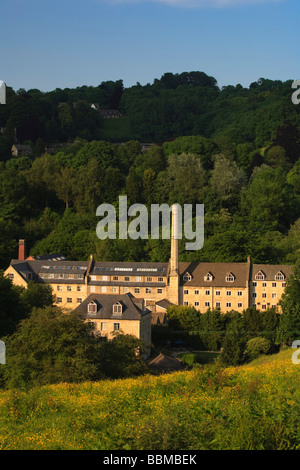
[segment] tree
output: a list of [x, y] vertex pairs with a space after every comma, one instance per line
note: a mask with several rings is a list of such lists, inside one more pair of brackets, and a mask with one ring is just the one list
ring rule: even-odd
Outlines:
[[293, 274], [287, 279], [285, 291], [279, 303], [282, 310], [278, 331], [277, 340], [278, 344], [291, 344], [293, 340], [296, 340], [300, 338], [300, 314], [299, 316], [300, 308], [300, 262], [298, 261], [294, 267]]
[[242, 188], [245, 187], [247, 179], [244, 171], [238, 167], [237, 163], [226, 158], [221, 154], [215, 156], [214, 161], [214, 167], [211, 173], [210, 184], [212, 189], [216, 195], [220, 198], [222, 202], [229, 205], [235, 202]]
[[251, 339], [247, 342], [247, 343], [245, 351], [246, 356], [251, 360], [256, 359], [259, 355], [263, 354], [267, 354], [270, 351], [271, 345], [270, 341], [268, 339], [261, 337], [255, 337]]
[[0, 272], [0, 338], [12, 333], [16, 327], [17, 323], [25, 316], [24, 308], [21, 302], [20, 297], [20, 289], [12, 285], [12, 281], [8, 278], [4, 276], [2, 272]]
[[223, 365], [228, 366], [230, 365], [235, 366], [242, 364], [245, 360], [245, 356], [244, 353], [246, 345], [246, 332], [243, 318], [241, 314], [233, 311], [227, 313], [225, 318], [226, 328], [225, 334], [220, 355], [220, 360]]
[[46, 284], [39, 284], [33, 281], [29, 281], [26, 289], [21, 292], [20, 297], [21, 302], [24, 306], [25, 311], [29, 313], [35, 308], [43, 308], [47, 306], [52, 306], [55, 299], [52, 293], [52, 289], [50, 285]]
[[65, 208], [67, 209], [72, 201], [73, 200], [75, 180], [75, 171], [70, 167], [62, 167], [56, 175], [55, 182], [54, 186], [57, 197], [65, 203]]
[[101, 344], [101, 369], [107, 377], [114, 378], [120, 378], [138, 376], [147, 372], [147, 368], [143, 359], [144, 347], [143, 342], [134, 336], [118, 333], [113, 339]]
[[4, 372], [5, 384], [7, 388], [29, 388], [53, 383], [66, 382], [78, 382], [96, 379], [101, 375], [98, 367], [99, 357], [99, 341], [93, 333], [93, 327], [91, 323], [87, 323], [75, 313], [64, 314], [61, 309], [54, 307], [34, 309], [29, 317], [21, 322], [16, 332], [5, 339], [6, 347], [7, 362]]

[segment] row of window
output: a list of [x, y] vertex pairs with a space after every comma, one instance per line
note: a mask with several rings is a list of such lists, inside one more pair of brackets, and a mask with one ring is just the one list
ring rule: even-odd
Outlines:
[[[271, 296], [273, 298], [277, 298], [277, 293], [272, 293]], [[262, 293], [262, 298], [267, 298], [267, 293]], [[252, 297], [256, 298], [257, 297], [257, 293], [252, 293]]]
[[[209, 308], [211, 307], [211, 303], [209, 301], [205, 301], [204, 304], [205, 307]], [[226, 302], [226, 308], [233, 308], [232, 302]], [[243, 304], [242, 302], [238, 302], [237, 304], [237, 308], [243, 308]], [[216, 308], [221, 308], [221, 302], [216, 302], [215, 305]], [[199, 301], [195, 301], [194, 304], [195, 307], [199, 307], [200, 306], [200, 302]], [[267, 309], [267, 305], [265, 304], [264, 304], [260, 306], [263, 310]], [[187, 306], [191, 304], [187, 301], [185, 301], [184, 300], [183, 305]], [[276, 304], [272, 304], [272, 308], [276, 308], [277, 306]], [[254, 307], [256, 307], [256, 304], [253, 304]]]
[[73, 279], [77, 280], [80, 279], [84, 279], [84, 274], [75, 274], [57, 273], [40, 273], [39, 276], [43, 279]]
[[[216, 296], [220, 296], [221, 295], [221, 291], [220, 290], [216, 290], [215, 293]], [[200, 290], [196, 289], [194, 291], [194, 295], [198, 295], [200, 294]], [[190, 293], [189, 289], [184, 289], [184, 294], [187, 295]], [[211, 295], [211, 291], [209, 290], [205, 290], [205, 295]], [[231, 296], [232, 292], [232, 291], [227, 290], [226, 293], [227, 296]], [[243, 294], [243, 291], [237, 291], [237, 295], [240, 296], [244, 295]]]
[[[148, 287], [146, 288], [145, 289], [145, 293], [148, 294], [152, 293], [156, 290], [155, 289]], [[106, 293], [108, 292], [108, 288], [105, 286], [101, 286], [100, 288], [100, 292], [102, 293]], [[111, 286], [111, 292], [114, 293], [119, 293], [119, 287], [117, 287], [113, 286], [112, 288]], [[140, 294], [141, 293], [141, 289], [139, 287], [135, 287], [134, 289], [134, 293], [136, 294]], [[122, 289], [122, 293], [128, 293], [130, 290], [130, 288], [128, 287], [123, 287]], [[162, 294], [163, 292], [163, 288], [157, 288], [156, 291], [157, 294]], [[90, 286], [90, 292], [96, 292], [96, 287], [94, 286]]]
[[[93, 281], [101, 280], [104, 281], [110, 281], [109, 276], [101, 276], [91, 275], [90, 278]], [[140, 276], [131, 277], [127, 276], [124, 276], [123, 279], [125, 281], [132, 281], [142, 282], [142, 277]], [[163, 282], [165, 278], [161, 277], [160, 277], [153, 279], [153, 277], [146, 277], [146, 282]], [[119, 278], [119, 276], [112, 276], [112, 280], [114, 281], [118, 281], [122, 279]]]
[[[280, 271], [274, 276], [274, 280], [277, 281], [284, 281], [285, 279], [285, 275]], [[258, 280], [265, 280], [266, 276], [265, 275], [262, 271], [260, 271], [255, 275], [255, 279]]]
[[[228, 282], [233, 282], [235, 281], [235, 277], [232, 273], [228, 273], [225, 277], [225, 281]], [[192, 280], [192, 276], [188, 272], [183, 275], [183, 280], [184, 282], [188, 282]], [[207, 273], [204, 277], [204, 279], [206, 282], [210, 282], [212, 281], [214, 277], [211, 273]]]
[[[75, 290], [75, 291], [80, 292], [82, 291], [82, 286], [71, 286], [67, 286], [67, 291], [71, 291]], [[57, 285], [57, 291], [61, 291], [63, 290], [63, 286], [61, 285]], [[76, 287], [76, 289], [74, 288]]]
[[[62, 297], [57, 297], [56, 300], [57, 303], [62, 303], [63, 300]], [[73, 298], [69, 297], [67, 297], [67, 303], [73, 303]], [[82, 303], [83, 299], [81, 298], [77, 298], [76, 301], [78, 304]]]
[[[205, 301], [204, 304], [204, 306], [208, 308], [211, 307], [211, 302], [207, 301]], [[226, 302], [226, 307], [228, 308], [232, 308], [232, 303], [230, 302]], [[194, 304], [195, 307], [199, 307], [200, 306], [200, 302], [199, 301], [195, 301]], [[216, 302], [215, 305], [216, 308], [220, 308], [221, 306], [221, 302]], [[242, 302], [238, 302], [237, 305], [238, 308], [243, 308], [243, 304]], [[191, 304], [187, 301], [185, 301], [184, 300], [183, 305], [187, 306]]]
[[[261, 310], [267, 310], [265, 309], [270, 308], [270, 304], [267, 305], [265, 304], [260, 305], [260, 304], [254, 304], [251, 306], [256, 307], [257, 307], [257, 305], [261, 306], [259, 308], [263, 309]], [[277, 305], [276, 304], [272, 304], [271, 307], [273, 308], [277, 308]]]
[[[280, 287], [276, 285], [278, 284], [276, 282], [272, 282], [272, 287]], [[255, 281], [252, 282], [253, 287], [257, 287], [257, 282]], [[262, 285], [262, 287], [267, 287], [267, 282], [264, 282], [260, 285]], [[286, 287], [286, 283], [284, 282], [282, 282], [281, 287], [284, 288]]]

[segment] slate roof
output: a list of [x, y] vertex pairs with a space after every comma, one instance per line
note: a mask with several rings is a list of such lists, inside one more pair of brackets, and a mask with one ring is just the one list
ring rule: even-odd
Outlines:
[[[225, 287], [229, 286], [236, 287], [246, 287], [250, 277], [250, 263], [229, 263], [191, 262], [193, 263], [185, 262], [179, 263], [180, 284], [186, 287]], [[225, 279], [231, 272], [234, 277], [234, 282], [227, 282]], [[193, 278], [189, 281], [184, 281], [183, 278], [186, 273], [189, 273]], [[205, 281], [205, 276], [210, 273], [214, 278], [210, 281]]]
[[251, 274], [251, 280], [255, 282], [255, 275], [259, 273], [261, 271], [264, 273], [266, 282], [267, 281], [275, 281], [275, 277], [280, 271], [284, 274], [286, 278], [291, 275], [293, 274], [293, 266], [291, 265], [274, 265], [258, 264], [254, 264], [252, 265]]
[[[143, 299], [137, 299], [131, 293], [118, 295], [116, 294], [91, 294], [73, 311], [88, 318], [101, 319], [131, 320], [140, 320], [142, 316], [152, 313], [147, 308], [143, 308]], [[97, 311], [96, 314], [88, 314], [88, 305], [92, 302], [96, 303], [97, 307]], [[113, 313], [113, 305], [121, 302], [122, 308], [122, 314]]]

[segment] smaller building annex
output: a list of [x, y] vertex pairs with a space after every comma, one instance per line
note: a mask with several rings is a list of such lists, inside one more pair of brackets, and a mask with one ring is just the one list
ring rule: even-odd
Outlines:
[[107, 294], [91, 294], [72, 311], [82, 316], [88, 321], [93, 322], [95, 329], [95, 333], [108, 339], [112, 339], [117, 333], [132, 335], [143, 341], [146, 350], [145, 354], [147, 358], [150, 352], [151, 336], [151, 312], [145, 305], [144, 299], [135, 298], [131, 293], [121, 295]]

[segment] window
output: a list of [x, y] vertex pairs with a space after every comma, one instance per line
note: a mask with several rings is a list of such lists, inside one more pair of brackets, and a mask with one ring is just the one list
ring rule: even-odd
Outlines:
[[146, 288], [146, 292], [147, 294], [151, 293], [151, 288]]
[[67, 291], [72, 291], [72, 286], [67, 286]]
[[97, 311], [97, 305], [93, 302], [92, 302], [88, 304], [88, 313], [96, 313]]
[[118, 314], [122, 314], [122, 305], [119, 303], [117, 303], [113, 305], [113, 313]]
[[205, 302], [205, 307], [209, 307], [210, 306], [210, 302], [208, 301]]
[[225, 281], [228, 282], [234, 282], [235, 279], [233, 274], [231, 273], [230, 273], [225, 277]]
[[82, 290], [82, 286], [77, 286], [77, 292], [81, 292]]
[[184, 292], [185, 295], [189, 294], [189, 290], [187, 289], [185, 289]]
[[119, 279], [119, 277], [117, 276], [113, 276], [113, 281], [118, 281]]
[[272, 308], [276, 308], [277, 307], [276, 304], [272, 304]]
[[157, 291], [157, 293], [162, 294], [163, 293], [163, 289], [162, 288], [158, 288]]
[[101, 291], [102, 293], [106, 293], [107, 291], [107, 287], [105, 286], [101, 286]]
[[265, 282], [263, 282], [262, 285], [262, 287], [267, 287], [267, 283]]
[[264, 309], [265, 311], [267, 307], [264, 303], [262, 306], [263, 311]]
[[256, 298], [257, 297], [257, 293], [252, 293], [252, 297]]
[[219, 296], [220, 295], [220, 291], [218, 290], [216, 290], [215, 295]]
[[90, 286], [90, 292], [95, 292], [95, 286]]
[[163, 282], [163, 277], [158, 277], [158, 282]]
[[139, 282], [141, 281], [141, 276], [136, 276], [135, 279], [138, 283]]
[[118, 287], [112, 287], [112, 293], [118, 293]]
[[210, 295], [210, 290], [206, 290], [205, 293], [205, 295]]
[[284, 281], [282, 284], [282, 288], [285, 288], [286, 287], [286, 283]]
[[243, 294], [243, 292], [242, 291], [238, 291], [237, 294], [238, 296], [242, 296]]
[[[12, 280], [14, 279], [14, 273], [8, 273], [8, 278]], [[41, 277], [43, 277], [42, 275]]]
[[266, 298], [267, 296], [267, 294], [266, 293], [262, 293], [262, 298]]
[[276, 293], [272, 293], [272, 298], [277, 298], [277, 294]]
[[200, 291], [198, 290], [194, 290], [194, 294], [197, 295], [199, 295]]
[[152, 277], [147, 277], [146, 280], [148, 282], [152, 282]]
[[68, 297], [67, 298], [67, 303], [72, 303], [72, 298]]
[[134, 293], [139, 294], [140, 292], [140, 288], [134, 288]]
[[189, 305], [188, 301], [184, 301], [183, 304], [184, 306], [188, 306]]
[[120, 329], [120, 323], [114, 323], [114, 331], [119, 331]]
[[57, 286], [57, 291], [62, 291], [62, 286], [60, 285]]
[[82, 298], [77, 298], [77, 303], [80, 303], [78, 304], [82, 303]]
[[277, 283], [276, 282], [272, 282], [272, 287], [277, 287]]
[[226, 291], [226, 295], [229, 296], [231, 296], [231, 291]]
[[191, 277], [192, 278], [190, 274], [189, 273], [185, 273], [183, 277], [183, 281], [191, 281]]
[[106, 322], [101, 322], [101, 326], [100, 327], [101, 331], [107, 330], [106, 329]]
[[220, 308], [221, 304], [220, 302], [216, 302], [216, 307], [219, 308]]
[[231, 308], [231, 302], [227, 302], [226, 305], [227, 308]]
[[124, 292], [122, 293], [128, 293], [129, 292], [129, 288], [127, 287], [123, 287], [122, 291]]
[[108, 279], [108, 276], [102, 276], [102, 280], [105, 281], [109, 280]]
[[285, 280], [285, 276], [281, 271], [276, 274], [274, 279], [277, 281], [283, 281]]
[[244, 305], [240, 302], [237, 304], [238, 308], [242, 308], [243, 306]]
[[200, 303], [198, 302], [200, 301], [195, 301], [194, 304], [195, 307], [198, 307]]
[[260, 271], [255, 275], [255, 279], [258, 280], [264, 280], [265, 278], [265, 276], [263, 272], [261, 271]]
[[207, 273], [204, 277], [204, 281], [209, 282], [211, 282], [213, 279], [213, 275], [211, 273]]
[[124, 281], [129, 281], [130, 279], [130, 277], [126, 276], [124, 277]]
[[57, 303], [62, 303], [62, 297], [57, 297]]
[[253, 281], [252, 283], [253, 287], [256, 287], [257, 286], [257, 282]]
[[97, 279], [95, 275], [91, 275], [90, 278], [92, 281], [96, 281], [96, 279]]

